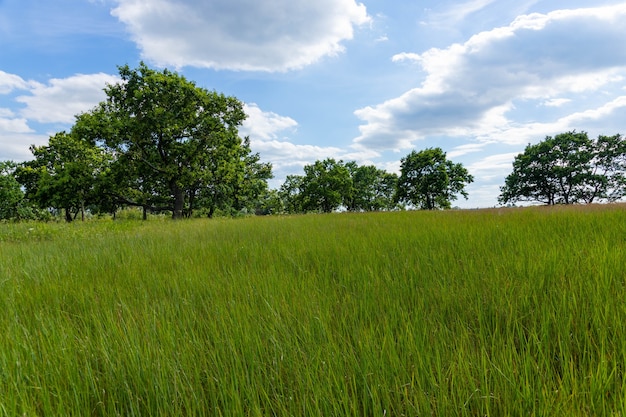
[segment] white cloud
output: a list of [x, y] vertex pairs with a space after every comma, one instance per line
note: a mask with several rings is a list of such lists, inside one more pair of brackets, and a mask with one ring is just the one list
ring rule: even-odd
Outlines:
[[38, 146], [48, 143], [48, 136], [31, 133], [26, 133], [14, 132], [12, 127], [9, 125], [9, 131], [4, 131], [5, 125], [4, 127], [0, 120], [0, 161], [11, 160], [18, 162], [24, 161], [32, 159], [32, 154], [29, 149], [30, 144]]
[[454, 6], [447, 11], [433, 14], [432, 19], [435, 21], [445, 21], [449, 24], [453, 24], [462, 20], [468, 16], [486, 7], [495, 2], [495, 0], [472, 0], [461, 4], [455, 3]]
[[[626, 76], [626, 49], [622, 46], [626, 35], [626, 26], [622, 23], [626, 16], [626, 3], [616, 5], [589, 9], [559, 10], [546, 14], [535, 14], [520, 16], [509, 25], [474, 35], [463, 44], [454, 44], [444, 49], [433, 48], [422, 53], [399, 53], [392, 58], [394, 62], [407, 61], [417, 63], [426, 75], [421, 85], [380, 104], [359, 109], [354, 114], [364, 122], [360, 127], [360, 136], [355, 139], [355, 145], [378, 150], [398, 150], [412, 147], [414, 141], [429, 136], [471, 136], [482, 140], [509, 143], [519, 143], [520, 139], [501, 135], [548, 127], [550, 123], [530, 120], [510, 120], [510, 114], [521, 100], [527, 106], [538, 100], [535, 106], [542, 106], [546, 103], [564, 103], [555, 100], [567, 95], [584, 114], [600, 117], [612, 114], [608, 109], [595, 113], [584, 113], [589, 94], [612, 96], [620, 88]], [[567, 120], [560, 116], [551, 123], [558, 127], [567, 125]], [[621, 108], [620, 101], [609, 109]], [[570, 120], [581, 117], [573, 115]]]
[[343, 52], [342, 41], [353, 39], [354, 27], [371, 21], [364, 5], [353, 0], [274, 0], [268, 1], [246, 0], [150, 0], [116, 0], [117, 6], [111, 13], [125, 24], [142, 51], [144, 58], [160, 65], [206, 67], [219, 69], [281, 71], [301, 68], [317, 61], [323, 57]]
[[2, 110], [0, 108], [0, 133], [29, 133], [34, 131], [29, 127], [26, 119], [21, 118], [3, 117]]
[[15, 90], [20, 90], [28, 88], [28, 83], [20, 77], [16, 75], [7, 73], [0, 70], [0, 94], [6, 94], [10, 93]]
[[481, 151], [484, 149], [485, 145], [484, 143], [471, 143], [469, 144], [461, 145], [456, 147], [451, 151], [447, 152], [447, 157], [452, 159], [461, 156], [465, 155], [469, 153], [473, 153]]
[[279, 115], [273, 112], [265, 112], [260, 109], [256, 103], [248, 103], [244, 105], [244, 110], [248, 117], [244, 122], [240, 132], [241, 136], [249, 136], [254, 140], [265, 140], [278, 139], [285, 131], [292, 132], [297, 128], [298, 124], [295, 120], [289, 117]]
[[547, 107], [560, 107], [572, 101], [571, 99], [561, 98], [552, 98], [554, 99], [549, 99], [544, 102], [543, 105]]
[[[589, 120], [593, 121], [602, 119], [613, 114], [618, 110], [626, 108], [626, 96], [620, 96], [598, 108], [585, 110], [586, 111], [577, 112], [560, 119], [560, 122], [565, 125], [574, 125]], [[621, 112], [620, 117], [624, 117], [624, 112]]]
[[414, 61], [419, 63], [421, 61], [421, 57], [419, 54], [415, 53], [410, 53], [405, 52], [394, 55], [392, 58], [392, 61], [395, 62], [410, 61]]
[[319, 159], [324, 159], [328, 157], [342, 153], [342, 149], [334, 147], [326, 147], [311, 145], [298, 145], [290, 142], [282, 141], [273, 140], [269, 141], [263, 141], [255, 143], [255, 149], [265, 156], [262, 158], [272, 161], [277, 166], [281, 168], [292, 166], [303, 166]]
[[37, 83], [30, 91], [30, 95], [23, 95], [15, 99], [19, 102], [26, 104], [26, 108], [21, 111], [22, 115], [28, 119], [44, 123], [73, 123], [75, 115], [90, 110], [106, 97], [104, 90], [107, 84], [113, 84], [119, 81], [118, 77], [102, 73], [86, 75], [81, 74], [62, 79], [52, 79], [46, 84]]
[[327, 147], [303, 144], [296, 144], [291, 141], [291, 136], [296, 133], [298, 123], [292, 118], [268, 111], [264, 111], [255, 103], [245, 103], [244, 110], [248, 116], [239, 131], [241, 136], [249, 136], [251, 141], [251, 147], [254, 152], [259, 152], [262, 160], [272, 162], [275, 179], [271, 185], [278, 187], [287, 175], [301, 170], [305, 165], [310, 164], [317, 160], [340, 155], [344, 153], [342, 149], [334, 147]]
[[41, 145], [47, 143], [48, 135], [38, 134], [29, 126], [29, 122], [34, 121], [45, 123], [65, 123], [70, 124], [74, 122], [74, 115], [82, 112], [91, 110], [97, 103], [105, 98], [103, 89], [107, 83], [118, 82], [117, 78], [106, 74], [78, 75], [64, 79], [52, 79], [46, 84], [25, 80], [18, 76], [0, 71], [0, 93], [7, 94], [16, 90], [25, 92], [14, 100], [19, 103], [23, 103], [26, 107], [19, 109], [0, 108], [0, 160], [10, 160], [22, 161], [32, 158], [29, 148], [30, 145]]
[[467, 168], [469, 172], [476, 176], [485, 176], [486, 173], [492, 173], [495, 171], [499, 173], [511, 171], [514, 158], [520, 153], [507, 153], [491, 155], [468, 165]]

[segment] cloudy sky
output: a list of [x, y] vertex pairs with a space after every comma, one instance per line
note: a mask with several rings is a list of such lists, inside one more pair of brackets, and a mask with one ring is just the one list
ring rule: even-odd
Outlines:
[[463, 163], [476, 179], [469, 188], [470, 198], [456, 202], [462, 207], [494, 207], [499, 191], [513, 159], [526, 145], [568, 130], [588, 131], [590, 135], [626, 133], [626, 1], [604, 0], [85, 0], [0, 0], [0, 160], [28, 160], [30, 144], [45, 144], [52, 133], [71, 128], [75, 114], [89, 110], [105, 97], [102, 90], [107, 83], [116, 83], [117, 65], [137, 66], [141, 59], [152, 67], [173, 69], [205, 88], [236, 96], [246, 104], [248, 119], [241, 133], [251, 137], [253, 149], [273, 164], [276, 177], [270, 185], [278, 188], [287, 174], [301, 174], [303, 165], [328, 157], [375, 165], [397, 173], [400, 159], [414, 149], [442, 147], [453, 161]]

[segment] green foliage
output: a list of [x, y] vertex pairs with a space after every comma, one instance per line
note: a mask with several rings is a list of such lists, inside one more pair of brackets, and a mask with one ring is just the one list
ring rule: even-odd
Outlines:
[[626, 388], [623, 372], [626, 355], [626, 263], [626, 210], [620, 205], [433, 212], [404, 212], [256, 218], [184, 222], [113, 222], [0, 224], [0, 359], [0, 415], [164, 415], [387, 416], [557, 416], [624, 415]]
[[473, 182], [473, 177], [460, 163], [456, 164], [447, 159], [446, 154], [441, 148], [430, 148], [419, 152], [414, 151], [401, 160], [401, 174], [398, 182], [396, 199], [400, 202], [407, 203], [419, 208], [428, 210], [441, 209], [447, 209], [451, 207], [451, 201], [456, 200], [458, 193], [467, 198], [467, 193], [465, 189], [465, 185]]
[[344, 166], [343, 161], [336, 161], [330, 157], [322, 161], [317, 161], [313, 164], [304, 166], [305, 173], [301, 193], [301, 197], [303, 200], [303, 209], [306, 211], [320, 211], [329, 213], [339, 208], [349, 194], [352, 186], [349, 170]]
[[390, 210], [396, 207], [394, 196], [398, 177], [394, 174], [390, 174], [373, 166], [360, 166], [353, 161], [347, 163], [329, 158], [304, 167], [305, 176], [291, 175], [287, 177], [279, 192], [285, 211], [289, 213], [316, 212], [331, 212], [343, 207], [349, 211], [369, 211]]
[[[66, 220], [71, 221], [81, 212], [83, 220], [88, 210], [91, 214], [112, 213], [124, 207], [141, 207], [144, 220], [151, 213], [171, 212], [173, 218], [190, 217], [198, 206], [210, 217], [216, 211], [232, 213], [255, 211], [260, 197], [267, 192], [267, 180], [272, 177], [271, 164], [260, 162], [260, 156], [251, 152], [249, 139], [238, 137], [238, 129], [246, 116], [241, 102], [235, 98], [202, 89], [178, 74], [166, 70], [158, 72], [141, 63], [139, 68], [119, 67], [122, 82], [106, 87], [107, 99], [91, 111], [78, 115], [70, 133], [62, 132], [51, 137], [48, 146], [31, 146], [34, 158], [17, 168], [15, 177], [26, 192], [25, 199], [45, 210], [64, 211]], [[0, 216], [15, 216], [15, 201], [20, 199], [21, 188], [16, 188], [10, 175], [2, 174], [2, 193], [6, 194]]]
[[513, 172], [507, 176], [499, 198], [501, 205], [521, 201], [541, 202], [548, 205], [561, 204], [590, 203], [597, 201], [617, 201], [626, 194], [626, 142], [620, 135], [610, 136], [600, 136], [596, 141], [589, 139], [586, 132], [568, 132], [551, 137], [547, 137], [538, 144], [527, 146], [524, 152], [518, 155], [513, 162]]
[[350, 172], [344, 163], [331, 158], [304, 166], [305, 176], [288, 176], [281, 189], [281, 193], [287, 201], [286, 205], [288, 212], [320, 212], [329, 213], [339, 208], [349, 197], [352, 190], [352, 180], [350, 176]]
[[282, 205], [287, 213], [302, 213], [304, 209], [301, 192], [302, 192], [304, 181], [304, 176], [296, 175], [288, 175], [280, 188], [279, 193], [282, 203]]
[[17, 169], [16, 174], [19, 181], [26, 188], [26, 198], [44, 209], [52, 207], [59, 210], [64, 209], [66, 221], [72, 221], [80, 211], [84, 220], [85, 207], [90, 204], [97, 204], [100, 200], [100, 195], [97, 191], [97, 185], [103, 175], [110, 160], [109, 156], [101, 149], [88, 142], [82, 140], [71, 133], [61, 132], [50, 138], [48, 146], [30, 146], [35, 159], [24, 163]]
[[248, 140], [243, 141], [238, 135], [238, 129], [246, 116], [241, 102], [235, 98], [202, 89], [178, 74], [167, 70], [160, 72], [151, 69], [142, 63], [138, 68], [120, 67], [122, 82], [106, 87], [107, 100], [92, 111], [79, 116], [74, 130], [79, 136], [106, 149], [114, 158], [109, 171], [109, 187], [107, 193], [113, 196], [118, 204], [139, 206], [154, 211], [171, 211], [173, 218], [191, 216], [198, 203], [208, 208], [210, 216], [217, 208], [231, 208], [235, 210], [251, 205], [251, 201], [266, 188], [266, 180], [271, 177], [271, 165], [260, 163], [258, 154], [251, 154]]
[[395, 208], [396, 204], [394, 199], [398, 180], [397, 175], [379, 169], [372, 165], [364, 166], [359, 166], [353, 161], [346, 164], [352, 180], [352, 189], [349, 196], [346, 201], [346, 208], [350, 211], [371, 211], [390, 210]]
[[24, 196], [19, 184], [14, 176], [14, 171], [17, 165], [11, 161], [0, 162], [0, 220], [13, 219], [19, 219], [20, 215], [20, 208], [23, 202]]

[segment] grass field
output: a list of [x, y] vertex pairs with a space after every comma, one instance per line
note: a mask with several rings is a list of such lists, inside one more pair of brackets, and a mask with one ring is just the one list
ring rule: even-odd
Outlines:
[[225, 220], [161, 221], [95, 221], [82, 224], [0, 224], [0, 416], [94, 415], [151, 416], [186, 415], [239, 416], [626, 416], [626, 206], [604, 206], [463, 211], [316, 215]]

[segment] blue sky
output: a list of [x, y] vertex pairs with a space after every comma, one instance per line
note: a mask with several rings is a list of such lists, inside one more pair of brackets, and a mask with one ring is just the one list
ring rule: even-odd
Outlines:
[[142, 60], [154, 68], [167, 68], [178, 71], [202, 87], [238, 97], [245, 103], [249, 117], [240, 133], [251, 137], [253, 150], [275, 166], [271, 186], [278, 187], [288, 174], [301, 174], [303, 165], [328, 157], [376, 165], [393, 173], [399, 170], [400, 159], [414, 149], [442, 147], [453, 161], [463, 163], [476, 180], [468, 189], [470, 199], [455, 202], [459, 207], [495, 207], [500, 186], [511, 169], [512, 160], [526, 145], [568, 130], [588, 131], [590, 135], [626, 133], [626, 1], [594, 0], [423, 0], [263, 0], [0, 0], [0, 160], [30, 160], [29, 144], [45, 144], [51, 134], [70, 128], [77, 113], [88, 111], [105, 98], [102, 88], [117, 81], [117, 65], [135, 66]]

